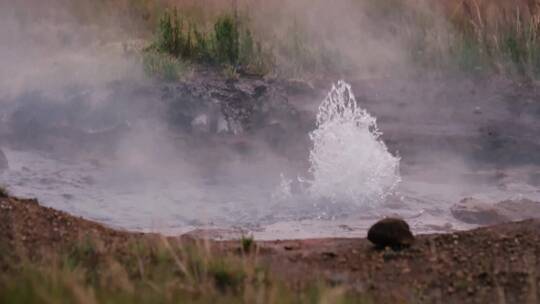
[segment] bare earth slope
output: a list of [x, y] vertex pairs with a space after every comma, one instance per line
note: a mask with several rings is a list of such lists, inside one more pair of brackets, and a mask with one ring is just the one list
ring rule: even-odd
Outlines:
[[[296, 286], [319, 277], [329, 284], [373, 295], [377, 302], [413, 301], [433, 303], [534, 303], [538, 302], [540, 237], [540, 221], [530, 220], [457, 233], [425, 235], [418, 236], [416, 242], [411, 248], [398, 252], [388, 250], [378, 251], [365, 239], [322, 239], [258, 242], [256, 251], [261, 261], [269, 266], [271, 272]], [[71, 242], [75, 242], [85, 235], [93, 235], [102, 240], [106, 250], [115, 255], [126, 251], [128, 240], [141, 239], [146, 235], [113, 230], [69, 214], [40, 206], [37, 201], [12, 198], [0, 198], [0, 253], [25, 252], [30, 256], [49, 250], [58, 250]], [[211, 242], [212, 249], [234, 254], [239, 248], [238, 242]], [[0, 267], [7, 270], [6, 254], [1, 254]]]

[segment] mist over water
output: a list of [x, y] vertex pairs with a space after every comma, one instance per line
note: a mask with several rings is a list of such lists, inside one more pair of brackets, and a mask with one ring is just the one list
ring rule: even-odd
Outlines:
[[[200, 226], [227, 227], [237, 225], [251, 227], [301, 219], [334, 219], [360, 206], [380, 204], [399, 182], [398, 167], [399, 159], [391, 155], [382, 141], [373, 117], [359, 108], [349, 85], [339, 81], [320, 106], [316, 129], [309, 135], [313, 143], [312, 151], [304, 156], [311, 161], [311, 169], [289, 171], [291, 161], [263, 150], [247, 158], [227, 150], [225, 145], [190, 147], [186, 145], [171, 145], [172, 138], [141, 123], [117, 138], [115, 152], [120, 158], [87, 159], [58, 157], [48, 152], [25, 152], [14, 149], [5, 149], [10, 163], [10, 170], [2, 175], [2, 180], [18, 195], [37, 197], [45, 204], [101, 221], [113, 226], [142, 230], [187, 230]], [[295, 182], [285, 176], [303, 176]]]
[[[540, 199], [539, 184], [540, 108], [533, 102], [538, 95], [520, 88], [516, 89], [499, 80], [485, 82], [451, 77], [399, 78], [410, 73], [402, 44], [392, 31], [379, 33], [380, 27], [353, 1], [329, 5], [327, 1], [283, 1], [284, 20], [298, 12], [298, 22], [333, 49], [345, 49], [345, 64], [354, 68], [348, 84], [341, 81], [331, 88], [328, 80], [303, 93], [290, 93], [288, 89], [266, 80], [227, 82], [223, 79], [199, 79], [173, 84], [157, 83], [144, 75], [138, 56], [128, 49], [133, 37], [116, 34], [114, 21], [106, 26], [84, 25], [63, 8], [64, 0], [43, 11], [47, 1], [30, 1], [40, 5], [29, 11], [24, 3], [0, 3], [0, 42], [7, 47], [0, 47], [0, 147], [7, 155], [10, 168], [0, 174], [0, 184], [6, 184], [13, 194], [37, 198], [43, 204], [116, 227], [135, 230], [167, 232], [173, 234], [199, 228], [244, 229], [264, 238], [281, 238], [362, 235], [374, 221], [384, 216], [405, 216], [416, 233], [473, 227], [453, 218], [448, 208], [466, 196], [479, 196], [491, 202], [512, 198]], [[234, 118], [233, 114], [243, 111], [256, 114], [252, 122]], [[321, 16], [329, 16], [334, 26], [328, 27]], [[276, 25], [275, 19], [267, 16], [260, 19]], [[309, 14], [302, 14], [309, 4]], [[267, 13], [262, 9], [254, 14]]]
[[[51, 109], [75, 115], [65, 128], [45, 129], [41, 126], [57, 123], [45, 110], [35, 114], [25, 103], [19, 102], [13, 113], [17, 113], [17, 124], [7, 124], [19, 135], [37, 134], [35, 125], [44, 132], [28, 138], [5, 139], [3, 149], [9, 161], [9, 170], [0, 174], [0, 183], [8, 185], [13, 194], [29, 197], [37, 197], [43, 204], [116, 227], [141, 231], [155, 231], [174, 234], [199, 228], [210, 229], [238, 229], [254, 233], [257, 237], [271, 238], [357, 235], [364, 232], [373, 221], [383, 216], [403, 216], [417, 232], [435, 231], [433, 227], [460, 229], [472, 227], [453, 219], [449, 211], [450, 206], [464, 197], [479, 194], [490, 200], [538, 196], [537, 188], [524, 182], [523, 178], [510, 176], [510, 182], [492, 182], [491, 178], [500, 172], [487, 167], [474, 174], [465, 161], [449, 150], [445, 154], [417, 141], [426, 140], [431, 144], [431, 136], [445, 140], [458, 136], [450, 124], [444, 126], [443, 133], [427, 128], [399, 135], [408, 126], [417, 126], [407, 119], [406, 110], [398, 113], [377, 108], [386, 104], [358, 103], [349, 84], [339, 81], [321, 102], [313, 99], [316, 111], [310, 114], [315, 121], [314, 128], [304, 132], [308, 142], [303, 154], [290, 158], [270, 149], [256, 136], [229, 134], [174, 133], [164, 127], [160, 111], [147, 111], [140, 115], [145, 103], [159, 103], [153, 94], [137, 94], [142, 100], [135, 103], [123, 93], [112, 94], [100, 104], [106, 108], [94, 113], [76, 110], [94, 102], [93, 98], [83, 99], [78, 105], [56, 101]], [[91, 122], [108, 110], [123, 109], [130, 105], [132, 111], [110, 117], [104, 132], [99, 132], [91, 125], [90, 132], [81, 131], [79, 115]], [[377, 127], [376, 118], [363, 109], [363, 104], [393, 119], [383, 121], [385, 136]], [[404, 137], [397, 141], [403, 145], [391, 150], [383, 140], [396, 140], [396, 135]], [[39, 109], [48, 109], [49, 102], [33, 96], [33, 104], [41, 102]], [[400, 149], [408, 153], [406, 158], [395, 156]], [[61, 132], [60, 141], [50, 133]], [[306, 166], [299, 165], [299, 159], [306, 161]], [[528, 173], [527, 167], [521, 167], [520, 172]], [[398, 172], [405, 165], [405, 174]], [[409, 141], [412, 134], [417, 142]], [[127, 119], [127, 127], [120, 124]], [[304, 144], [288, 142], [292, 146]], [[280, 133], [281, 138], [291, 135]], [[82, 151], [74, 146], [85, 147]]]

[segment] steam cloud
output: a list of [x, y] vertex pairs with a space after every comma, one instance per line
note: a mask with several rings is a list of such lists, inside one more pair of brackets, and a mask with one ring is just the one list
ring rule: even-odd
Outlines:
[[[45, 203], [114, 225], [135, 229], [186, 229], [209, 224], [223, 225], [271, 223], [317, 217], [313, 202], [295, 194], [297, 185], [285, 177], [303, 176], [314, 181], [312, 188], [316, 196], [361, 205], [380, 202], [380, 213], [399, 211], [409, 215], [428, 209], [426, 220], [448, 221], [438, 208], [469, 194], [483, 191], [494, 197], [513, 195], [514, 191], [493, 190], [493, 179], [507, 164], [481, 162], [493, 154], [491, 147], [514, 136], [509, 130], [528, 135], [535, 118], [526, 113], [518, 117], [508, 109], [501, 87], [512, 89], [504, 80], [496, 83], [429, 74], [414, 79], [407, 34], [415, 35], [416, 28], [395, 28], [402, 24], [383, 9], [374, 17], [368, 2], [311, 0], [241, 1], [240, 6], [248, 11], [252, 25], [269, 41], [294, 39], [295, 33], [306, 39], [305, 52], [323, 52], [331, 63], [344, 67], [358, 98], [354, 99], [350, 87], [340, 86], [348, 102], [367, 109], [373, 116], [356, 109], [350, 122], [319, 118], [319, 129], [312, 133], [314, 149], [310, 160], [317, 165], [309, 173], [309, 132], [315, 128], [318, 107], [330, 83], [325, 81], [310, 97], [291, 97], [290, 103], [298, 110], [311, 129], [277, 131], [279, 140], [301, 130], [304, 140], [285, 142], [296, 147], [271, 147], [256, 135], [245, 134], [234, 137], [213, 137], [206, 141], [171, 129], [166, 119], [170, 109], [162, 103], [163, 89], [143, 74], [140, 63], [131, 46], [141, 47], [149, 33], [125, 29], [126, 21], [98, 13], [92, 22], [89, 7], [65, 0], [28, 0], [0, 2], [0, 143], [7, 151], [13, 171], [4, 177], [22, 195], [38, 194]], [[444, 48], [441, 38], [452, 33], [443, 20], [420, 1], [415, 8], [431, 15], [437, 35], [428, 38], [428, 47]], [[199, 6], [211, 8], [210, 14], [216, 14], [225, 7], [224, 1], [203, 1]], [[280, 180], [287, 195], [277, 199], [271, 197]], [[519, 147], [527, 154], [538, 147], [533, 139]], [[396, 188], [399, 181], [397, 152], [402, 156], [403, 184]], [[53, 152], [54, 157], [29, 154], [34, 148]], [[374, 116], [385, 135], [381, 138], [374, 129]], [[61, 141], [49, 134], [56, 132], [71, 140]], [[280, 150], [298, 148], [292, 157]], [[510, 154], [504, 145], [496, 156]], [[287, 57], [277, 57], [278, 64], [287, 64]], [[513, 128], [490, 127], [507, 125], [510, 120]], [[402, 197], [387, 196], [397, 190]], [[476, 155], [478, 145], [487, 147]], [[484, 133], [500, 136], [486, 139]], [[530, 190], [520, 188], [521, 193], [530, 194]], [[32, 178], [25, 175], [29, 165]], [[318, 51], [310, 48], [315, 45], [322, 46]], [[522, 175], [515, 184], [522, 185]], [[483, 114], [474, 113], [479, 107]]]

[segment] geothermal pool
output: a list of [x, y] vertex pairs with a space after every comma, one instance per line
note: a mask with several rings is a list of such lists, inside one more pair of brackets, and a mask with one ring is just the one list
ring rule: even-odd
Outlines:
[[286, 197], [279, 197], [279, 180], [274, 184], [257, 182], [229, 183], [226, 178], [214, 180], [210, 183], [205, 180], [174, 180], [164, 176], [154, 177], [136, 172], [121, 172], [114, 169], [101, 167], [90, 161], [76, 164], [29, 152], [5, 150], [10, 162], [10, 169], [1, 175], [1, 183], [9, 185], [9, 189], [15, 194], [24, 197], [37, 197], [42, 204], [114, 227], [131, 230], [172, 234], [184, 233], [197, 229], [208, 229], [210, 235], [218, 238], [237, 237], [243, 233], [251, 234], [260, 239], [278, 239], [320, 237], [356, 237], [364, 235], [371, 224], [380, 217], [397, 215], [406, 218], [416, 233], [441, 232], [475, 227], [454, 219], [450, 213], [450, 206], [464, 197], [473, 196], [499, 201], [503, 199], [517, 199], [523, 197], [538, 197], [537, 189], [517, 184], [514, 189], [502, 190], [492, 186], [455, 189], [445, 183], [419, 179], [413, 176], [402, 176], [403, 180], [392, 195], [375, 206], [357, 206], [353, 204], [316, 202], [310, 197], [299, 194]]
[[322, 237], [362, 237], [373, 222], [385, 216], [399, 216], [407, 219], [415, 233], [425, 233], [468, 229], [476, 226], [463, 223], [451, 216], [450, 207], [464, 197], [475, 197], [494, 202], [509, 199], [540, 199], [538, 187], [527, 182], [527, 175], [537, 167], [525, 166], [506, 168], [505, 176], [510, 176], [504, 183], [491, 181], [489, 177], [501, 173], [499, 168], [469, 171], [457, 160], [449, 158], [435, 166], [428, 166], [420, 162], [408, 163], [407, 159], [390, 152], [384, 142], [385, 136], [378, 128], [375, 117], [359, 106], [348, 83], [338, 82], [317, 110], [317, 126], [309, 135], [312, 145], [309, 155], [304, 155], [310, 166], [295, 170], [295, 161], [259, 154], [248, 159], [234, 156], [210, 169], [201, 170], [201, 164], [193, 162], [190, 157], [173, 151], [176, 156], [165, 164], [146, 158], [149, 142], [134, 144], [129, 148], [139, 153], [126, 153], [123, 159], [109, 160], [86, 158], [67, 158], [51, 153], [12, 148], [3, 148], [9, 162], [9, 169], [0, 174], [0, 184], [8, 185], [9, 190], [17, 196], [38, 198], [42, 204], [113, 227], [135, 231], [156, 232], [172, 235], [194, 231], [216, 238], [229, 238], [251, 233], [258, 239], [280, 239]]

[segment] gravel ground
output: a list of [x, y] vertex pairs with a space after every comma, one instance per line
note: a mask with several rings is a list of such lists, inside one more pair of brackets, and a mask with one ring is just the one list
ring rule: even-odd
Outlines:
[[[415, 244], [408, 249], [396, 252], [389, 249], [377, 250], [365, 239], [316, 239], [257, 242], [257, 253], [261, 261], [269, 265], [272, 272], [293, 284], [302, 284], [318, 277], [330, 284], [369, 294], [379, 303], [537, 303], [539, 282], [540, 221], [529, 220], [450, 234], [417, 235]], [[25, 252], [30, 256], [51, 250], [56, 250], [89, 234], [99, 237], [109, 251], [123, 251], [128, 240], [145, 237], [144, 234], [113, 230], [92, 222], [53, 209], [40, 206], [37, 201], [12, 198], [0, 198], [0, 245], [10, 252]], [[238, 241], [212, 242], [213, 249], [228, 252], [238, 252]], [[7, 267], [5, 259], [0, 258], [0, 267]]]

